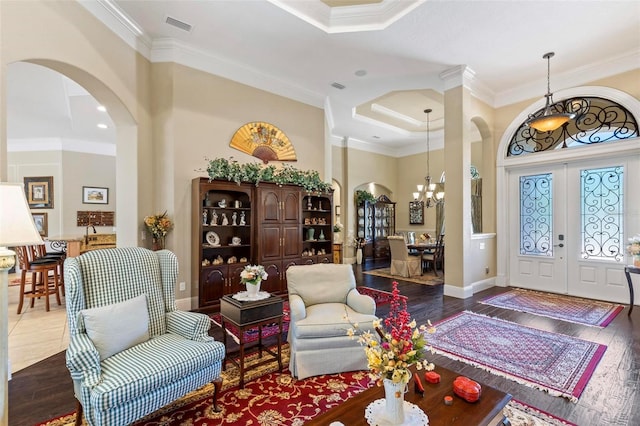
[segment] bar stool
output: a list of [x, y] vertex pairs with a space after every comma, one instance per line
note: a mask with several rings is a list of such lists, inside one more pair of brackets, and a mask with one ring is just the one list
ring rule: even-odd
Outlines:
[[[37, 259], [34, 255], [37, 248], [30, 246], [21, 246], [15, 248], [21, 271], [20, 296], [17, 312], [19, 315], [22, 311], [23, 303], [25, 298], [30, 298], [31, 302], [30, 306], [34, 307], [35, 298], [45, 297], [45, 302], [46, 312], [50, 311], [49, 295], [55, 294], [58, 305], [61, 305], [59, 286], [59, 262], [55, 259]], [[27, 273], [31, 273], [31, 290], [25, 290]]]
[[40, 259], [55, 260], [58, 262], [58, 273], [59, 285], [61, 292], [63, 296], [65, 295], [64, 276], [64, 262], [66, 258], [66, 253], [53, 251], [54, 252], [46, 252], [46, 244], [38, 244], [40, 245], [31, 246], [31, 250], [35, 250], [34, 251], [32, 258], [40, 261]]

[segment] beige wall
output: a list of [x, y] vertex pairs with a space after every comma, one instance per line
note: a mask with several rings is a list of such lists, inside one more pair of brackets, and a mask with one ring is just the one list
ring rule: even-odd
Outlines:
[[[116, 202], [115, 169], [115, 158], [111, 156], [99, 155], [65, 151], [41, 151], [39, 152], [10, 152], [7, 157], [8, 171], [9, 169], [8, 181], [22, 183], [24, 177], [35, 176], [52, 176], [54, 185], [54, 204], [53, 209], [34, 209], [33, 212], [46, 212], [48, 224], [48, 237], [54, 238], [58, 236], [70, 237], [83, 236], [86, 228], [77, 226], [77, 211], [115, 211]], [[105, 205], [89, 204], [82, 204], [82, 186], [105, 187], [109, 189], [109, 203]], [[113, 227], [98, 227], [97, 231], [103, 233], [113, 233]], [[118, 220], [116, 216], [116, 226]]]
[[[177, 254], [181, 264], [179, 280], [190, 283], [190, 291], [178, 292], [178, 298], [197, 297], [196, 277], [191, 277], [189, 266], [190, 259], [191, 199], [191, 180], [195, 177], [206, 176], [207, 159], [232, 158], [241, 163], [261, 163], [258, 159], [228, 146], [232, 137], [239, 128], [252, 121], [263, 121], [277, 126], [288, 136], [296, 151], [297, 161], [290, 164], [301, 170], [317, 170], [321, 175], [324, 168], [324, 116], [322, 110], [213, 75], [176, 64], [153, 64], [152, 90], [154, 94], [154, 137], [156, 162], [155, 179], [159, 184], [156, 188], [155, 195], [159, 205], [168, 210], [175, 220], [174, 230], [170, 233], [166, 246]], [[272, 162], [278, 168], [282, 163]]]

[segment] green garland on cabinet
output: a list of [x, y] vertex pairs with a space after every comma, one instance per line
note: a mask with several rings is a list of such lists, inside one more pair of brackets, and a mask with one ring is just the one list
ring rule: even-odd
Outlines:
[[291, 165], [285, 164], [281, 168], [277, 168], [273, 165], [263, 166], [259, 163], [249, 163], [241, 164], [232, 159], [217, 158], [212, 160], [208, 160], [207, 172], [210, 180], [219, 179], [226, 179], [237, 183], [250, 182], [258, 186], [260, 182], [271, 182], [279, 185], [283, 185], [287, 184], [300, 186], [309, 192], [322, 192], [327, 193], [332, 190], [331, 184], [326, 183], [321, 180], [318, 172], [313, 170], [303, 171], [297, 169]]

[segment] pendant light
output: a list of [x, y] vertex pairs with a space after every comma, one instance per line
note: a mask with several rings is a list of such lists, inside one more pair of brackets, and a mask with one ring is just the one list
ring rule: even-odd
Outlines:
[[530, 127], [540, 132], [550, 132], [557, 129], [575, 117], [576, 113], [563, 113], [559, 112], [553, 113], [551, 107], [554, 105], [553, 100], [553, 96], [550, 90], [550, 59], [556, 54], [553, 52], [548, 52], [542, 56], [548, 62], [547, 85], [547, 94], [545, 95], [546, 101], [545, 108], [542, 116], [536, 117], [530, 116], [528, 120], [524, 123]]
[[423, 112], [427, 114], [426, 127], [427, 157], [427, 175], [425, 178], [425, 184], [417, 184], [417, 190], [419, 191], [413, 193], [414, 201], [419, 201], [424, 202], [425, 206], [428, 208], [433, 206], [444, 197], [444, 191], [440, 191], [434, 195], [436, 188], [436, 184], [432, 182], [432, 179], [430, 175], [430, 124], [429, 115], [432, 111], [432, 109], [425, 109]]

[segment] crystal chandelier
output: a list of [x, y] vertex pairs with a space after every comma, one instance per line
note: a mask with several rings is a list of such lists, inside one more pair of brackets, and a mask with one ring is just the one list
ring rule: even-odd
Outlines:
[[550, 132], [555, 130], [575, 117], [577, 115], [572, 112], [552, 112], [552, 107], [557, 111], [564, 111], [566, 110], [553, 103], [553, 96], [550, 90], [550, 58], [554, 56], [555, 52], [549, 52], [543, 55], [543, 57], [548, 62], [547, 85], [547, 90], [545, 108], [543, 114], [537, 117], [531, 115], [525, 124], [534, 129], [540, 132]]
[[443, 200], [444, 196], [444, 191], [440, 190], [436, 192], [437, 183], [433, 183], [430, 174], [430, 126], [429, 115], [432, 111], [432, 109], [425, 109], [423, 112], [427, 114], [426, 127], [427, 157], [427, 175], [425, 178], [425, 184], [417, 184], [417, 192], [413, 193], [414, 201], [422, 202], [427, 208], [435, 206], [439, 202]]

